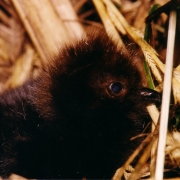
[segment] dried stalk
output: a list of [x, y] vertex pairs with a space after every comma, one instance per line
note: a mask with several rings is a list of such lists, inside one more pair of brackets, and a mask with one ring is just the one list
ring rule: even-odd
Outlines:
[[111, 33], [109, 34], [113, 35], [114, 40], [118, 42], [120, 44], [118, 45], [124, 46], [122, 41], [118, 33], [110, 19], [106, 9], [103, 3], [101, 3], [103, 2], [99, 0], [97, 1], [98, 0], [93, 0], [93, 2], [98, 12], [105, 27], [107, 33]]
[[61, 18], [64, 24], [65, 25], [69, 35], [74, 38], [75, 37], [81, 37], [83, 33], [84, 35], [84, 30], [81, 24], [79, 23], [77, 15], [71, 4], [69, 0], [51, 0], [54, 7]]
[[69, 38], [69, 37], [62, 21], [54, 10], [52, 4], [49, 0], [33, 0], [29, 1], [19, 0], [12, 0], [12, 2], [16, 9], [33, 43], [40, 55], [43, 61], [43, 63], [47, 63], [48, 59], [53, 57], [52, 56], [57, 52], [57, 45]]
[[166, 62], [165, 74], [164, 81], [163, 89], [162, 104], [161, 115], [160, 120], [160, 124], [159, 139], [157, 153], [157, 158], [155, 174], [155, 179], [161, 180], [162, 179], [163, 179], [164, 166], [165, 150], [166, 140], [168, 124], [169, 114], [169, 110], [170, 98], [171, 90], [172, 74], [173, 66], [174, 46], [175, 39], [176, 25], [176, 19], [177, 17], [176, 10], [173, 9], [170, 14], [169, 24], [168, 35], [167, 51]]

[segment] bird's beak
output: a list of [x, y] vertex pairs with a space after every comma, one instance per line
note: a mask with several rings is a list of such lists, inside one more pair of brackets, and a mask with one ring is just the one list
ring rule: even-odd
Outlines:
[[156, 103], [160, 104], [161, 102], [161, 98], [162, 100], [161, 96], [162, 95], [158, 92], [154, 90], [147, 88], [143, 88], [140, 90], [140, 94], [139, 94], [142, 100], [147, 102], [148, 103]]

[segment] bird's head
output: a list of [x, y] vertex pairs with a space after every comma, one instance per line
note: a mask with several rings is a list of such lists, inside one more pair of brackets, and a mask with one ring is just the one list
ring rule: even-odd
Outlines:
[[114, 42], [104, 33], [97, 32], [89, 35], [83, 39], [73, 44], [68, 45], [60, 51], [59, 55], [55, 59], [48, 71], [48, 77], [50, 77], [51, 87], [50, 91], [54, 100], [57, 105], [56, 107], [60, 107], [64, 109], [63, 111], [74, 116], [83, 115], [87, 113], [88, 116], [96, 110], [105, 114], [110, 113], [114, 111], [118, 111], [122, 114], [128, 114], [132, 111], [137, 111], [136, 107], [140, 107], [137, 113], [139, 115], [148, 103], [153, 103], [160, 100], [158, 93], [145, 87], [146, 83], [143, 75], [143, 68], [140, 51], [134, 43], [130, 42], [125, 42], [127, 51], [120, 47]]
[[146, 81], [143, 72], [143, 66], [140, 51], [136, 45], [129, 41], [125, 41], [126, 50], [119, 46], [104, 32], [95, 31], [88, 35], [83, 39], [67, 45], [60, 50], [58, 55], [56, 56], [37, 81], [37, 85], [35, 90], [36, 98], [35, 106], [40, 110], [41, 116], [47, 117], [47, 119], [52, 119], [51, 116], [54, 115], [57, 117], [64, 117], [68, 119], [75, 119], [80, 121], [83, 119], [90, 119], [96, 121], [99, 119], [105, 119], [108, 123], [112, 118], [113, 120], [126, 119], [123, 123], [130, 121], [126, 124], [137, 123], [142, 125], [143, 123], [142, 119], [148, 116], [146, 109], [146, 105], [160, 101], [160, 95], [156, 91], [146, 88]]

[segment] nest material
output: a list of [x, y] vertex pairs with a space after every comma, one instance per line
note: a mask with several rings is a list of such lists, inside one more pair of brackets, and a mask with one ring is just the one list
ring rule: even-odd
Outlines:
[[79, 23], [64, 23], [61, 17], [63, 13], [63, 18], [68, 19], [77, 20], [77, 17], [71, 6], [70, 2], [66, 0], [57, 1], [53, 0], [42, 0], [38, 1], [34, 0], [28, 1], [19, 0], [15, 1], [7, 0], [2, 0], [0, 3], [1, 10], [0, 11], [0, 43], [1, 47], [0, 54], [0, 73], [1, 77], [0, 82], [0, 91], [1, 93], [8, 89], [13, 88], [20, 85], [25, 82], [28, 78], [36, 76], [37, 72], [42, 65], [48, 63], [48, 59], [52, 58], [55, 53], [56, 53], [58, 48], [64, 41], [73, 36], [79, 36], [83, 31], [83, 29]]
[[[18, 0], [14, 1], [8, 0], [1, 0], [0, 3], [0, 81], [0, 93], [16, 87], [22, 85], [27, 79], [36, 77], [44, 64], [47, 64], [49, 59], [53, 57], [57, 52], [58, 47], [66, 41], [71, 39], [80, 37], [84, 33], [87, 26], [95, 26], [99, 28], [105, 27], [107, 31], [112, 31], [118, 42], [121, 42], [119, 34], [123, 35], [127, 34], [135, 39], [141, 36], [137, 30], [129, 29], [117, 21], [117, 15], [107, 4], [105, 5], [106, 0], [100, 1], [95, 0], [91, 2], [87, 0], [63, 0], [59, 1], [55, 0]], [[144, 31], [145, 25], [144, 21], [148, 14], [150, 7], [156, 3], [163, 5], [169, 0], [157, 0], [153, 2], [151, 0], [143, 1], [112, 0], [120, 10], [123, 16], [131, 26], [141, 31]], [[165, 58], [166, 46], [164, 46], [167, 38], [167, 20], [168, 16], [162, 14], [159, 18], [154, 19], [153, 28], [154, 41], [151, 41], [151, 45], [155, 48], [160, 55]], [[170, 145], [178, 141], [177, 133], [169, 134], [167, 153], [168, 153], [167, 164], [171, 167], [179, 168], [179, 146], [175, 147]], [[162, 62], [157, 60], [156, 64], [159, 64], [157, 70], [155, 65], [152, 60], [156, 59], [154, 50], [150, 49], [151, 53], [145, 49], [147, 60], [149, 56], [150, 65], [155, 72], [156, 79], [160, 84], [160, 88], [163, 78], [161, 73], [157, 73], [164, 68]], [[157, 124], [159, 112], [157, 111], [156, 107], [148, 107], [148, 108], [156, 122], [155, 123]], [[177, 49], [179, 49], [179, 41], [176, 41], [175, 53], [176, 65], [179, 64], [179, 55]], [[176, 76], [179, 77], [179, 72], [176, 70]], [[120, 177], [115, 175], [113, 179], [117, 179]], [[142, 45], [141, 41], [138, 41], [139, 45]], [[111, 19], [111, 23], [109, 25], [109, 18]], [[179, 25], [177, 30], [179, 33]], [[174, 93], [178, 94], [178, 90]], [[105, 13], [107, 10], [108, 14]], [[150, 150], [152, 147], [151, 143]], [[179, 66], [177, 68], [179, 71]]]

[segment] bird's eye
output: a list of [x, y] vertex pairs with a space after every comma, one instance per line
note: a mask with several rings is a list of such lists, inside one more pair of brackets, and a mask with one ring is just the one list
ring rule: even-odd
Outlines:
[[122, 91], [123, 87], [121, 83], [119, 82], [116, 82], [112, 83], [109, 87], [112, 92], [117, 94], [118, 93]]

